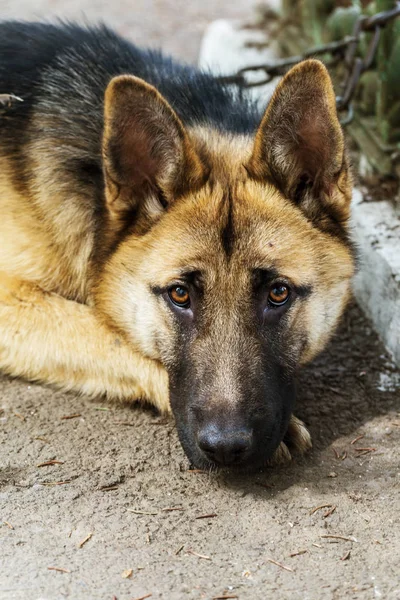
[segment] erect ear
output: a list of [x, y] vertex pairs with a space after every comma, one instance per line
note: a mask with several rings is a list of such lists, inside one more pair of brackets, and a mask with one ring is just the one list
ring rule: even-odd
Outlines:
[[146, 199], [147, 203], [154, 210], [160, 210], [178, 196], [202, 184], [205, 176], [205, 168], [195, 151], [183, 125], [171, 107], [156, 89], [139, 78], [127, 74], [113, 78], [105, 91], [103, 149], [103, 164], [106, 187], [106, 200], [111, 214], [116, 217], [138, 207], [141, 200]]
[[299, 204], [310, 218], [319, 219], [322, 212], [326, 211], [337, 220], [344, 221], [348, 218], [351, 189], [351, 178], [349, 174], [342, 130], [337, 117], [335, 96], [330, 77], [325, 66], [319, 60], [308, 60], [298, 64], [288, 72], [278, 85], [263, 117], [256, 136], [252, 155], [246, 167], [250, 175], [256, 179], [273, 181], [289, 199]]

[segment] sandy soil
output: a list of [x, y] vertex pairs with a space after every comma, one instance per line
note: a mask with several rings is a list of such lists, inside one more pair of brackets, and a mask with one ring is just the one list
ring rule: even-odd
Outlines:
[[[400, 377], [370, 326], [356, 306], [351, 307], [330, 347], [300, 376], [297, 414], [309, 425], [315, 444], [312, 454], [285, 467], [271, 469], [250, 478], [192, 472], [180, 446], [172, 421], [165, 421], [150, 410], [113, 406], [23, 382], [0, 377], [0, 600], [114, 599], [127, 600], [145, 597], [169, 600], [208, 600], [223, 596], [242, 600], [289, 599], [293, 600], [400, 599], [400, 508], [398, 451], [400, 438]], [[109, 3], [69, 2], [67, 9], [60, 1], [42, 0], [33, 5], [25, 0], [0, 5], [2, 16], [31, 18], [59, 14], [75, 17], [83, 12], [91, 19], [100, 17], [137, 41], [160, 46], [188, 60], [195, 61], [203, 29], [210, 20], [222, 16], [246, 16], [252, 2], [162, 0]], [[59, 460], [60, 464], [37, 466], [49, 460]]]

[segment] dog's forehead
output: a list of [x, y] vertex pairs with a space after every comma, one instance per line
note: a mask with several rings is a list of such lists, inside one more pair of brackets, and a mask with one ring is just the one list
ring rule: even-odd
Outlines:
[[249, 180], [208, 186], [178, 203], [155, 228], [152, 245], [154, 256], [162, 255], [162, 271], [167, 279], [188, 271], [198, 271], [211, 274], [225, 272], [237, 276], [242, 272], [249, 272], [255, 269], [272, 269], [301, 285], [313, 278], [315, 267], [315, 245], [319, 241], [313, 229], [299, 211], [272, 185], [262, 185]]

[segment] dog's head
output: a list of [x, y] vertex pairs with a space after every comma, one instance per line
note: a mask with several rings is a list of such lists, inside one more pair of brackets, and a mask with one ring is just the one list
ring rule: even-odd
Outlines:
[[137, 78], [126, 76], [115, 78], [107, 88], [105, 102], [104, 167], [110, 233], [114, 247], [105, 265], [97, 302], [138, 351], [162, 363], [169, 374], [171, 403], [183, 447], [191, 461], [198, 466], [227, 465], [242, 467], [262, 465], [274, 452], [286, 432], [294, 400], [294, 377], [298, 366], [308, 361], [324, 347], [349, 297], [354, 262], [347, 232], [351, 186], [342, 132], [337, 118], [334, 93], [326, 68], [319, 61], [307, 61], [293, 68], [279, 83], [254, 137], [227, 134], [204, 127], [185, 129], [171, 107], [155, 89]]

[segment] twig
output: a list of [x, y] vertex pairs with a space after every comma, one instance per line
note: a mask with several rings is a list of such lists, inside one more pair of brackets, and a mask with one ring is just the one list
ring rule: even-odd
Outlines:
[[43, 437], [39, 436], [38, 436], [33, 439], [38, 440], [48, 444], [51, 443], [48, 440]]
[[4, 523], [9, 529], [13, 530], [15, 529], [13, 525], [7, 521], [3, 521], [3, 525]]
[[26, 420], [24, 416], [22, 414], [15, 412], [14, 411], [14, 415], [20, 419], [20, 420], [24, 421]]
[[211, 514], [200, 515], [200, 516], [195, 517], [196, 520], [199, 519], [213, 518], [219, 516], [215, 513], [211, 513]]
[[113, 485], [109, 486], [103, 486], [99, 488], [102, 491], [113, 491], [118, 489], [118, 486], [116, 485]]
[[343, 540], [345, 541], [356, 542], [358, 541], [354, 538], [351, 538], [339, 535], [332, 535], [327, 534], [323, 535], [320, 535], [321, 538], [330, 538]]
[[189, 550], [188, 548], [187, 553], [195, 556], [199, 558], [207, 560], [211, 560], [211, 557], [209, 556], [204, 555], [197, 553], [190, 549]]
[[195, 474], [208, 474], [208, 471], [201, 469], [188, 469], [187, 472], [190, 473]]
[[184, 545], [185, 544], [181, 545], [175, 553], [175, 555], [177, 555], [183, 550], [184, 546]]
[[365, 437], [365, 434], [362, 434], [358, 436], [349, 443], [352, 445], [354, 445], [356, 442]]
[[74, 413], [76, 414], [66, 415], [61, 417], [60, 420], [68, 420], [80, 417], [81, 415], [81, 413]]
[[23, 99], [13, 94], [0, 94], [0, 108], [8, 108], [10, 107], [17, 102], [23, 102]]
[[337, 507], [336, 505], [333, 505], [332, 508], [325, 513], [324, 512], [323, 518], [325, 519], [330, 516], [334, 513]]
[[240, 597], [237, 595], [222, 595], [220, 596], [216, 596], [211, 599], [214, 600], [220, 600], [233, 599], [237, 599]]
[[332, 386], [324, 386], [328, 389], [334, 393], [340, 395], [344, 397], [349, 397], [350, 395], [350, 394]]
[[339, 460], [340, 456], [338, 452], [335, 447], [332, 447], [332, 451], [333, 451], [337, 460], [338, 458]]
[[262, 487], [266, 489], [272, 489], [274, 487], [273, 484], [264, 483], [260, 482], [255, 482], [255, 485]]
[[134, 509], [130, 509], [128, 508], [127, 510], [135, 514], [142, 515], [146, 515], [153, 516], [159, 514], [156, 512], [150, 512]]
[[310, 515], [314, 514], [316, 512], [321, 509], [325, 508], [329, 508], [333, 506], [332, 504], [324, 504], [316, 507], [311, 510]]
[[294, 572], [292, 568], [286, 566], [270, 558], [268, 558], [267, 561], [285, 570], [290, 572]]
[[137, 598], [131, 599], [134, 600], [144, 600], [152, 596], [152, 593], [150, 593], [148, 594]]
[[342, 561], [348, 560], [350, 558], [351, 550], [349, 550], [339, 559]]
[[58, 567], [49, 567], [46, 569], [64, 573], [71, 573], [71, 571], [70, 570]]
[[45, 462], [44, 462], [37, 465], [38, 468], [48, 466], [56, 465], [61, 464], [61, 465], [64, 464], [64, 461], [54, 460], [50, 460]]
[[64, 481], [46, 482], [39, 482], [39, 485], [46, 486], [52, 486], [65, 485], [71, 483], [72, 480], [66, 480]]
[[92, 537], [93, 536], [93, 532], [90, 532], [77, 546], [78, 548], [82, 548]]
[[290, 555], [288, 556], [293, 557], [307, 553], [308, 551], [307, 549], [304, 549], [300, 550], [296, 552], [290, 554]]

